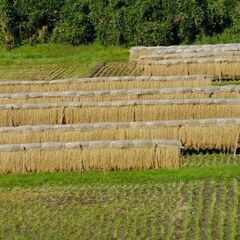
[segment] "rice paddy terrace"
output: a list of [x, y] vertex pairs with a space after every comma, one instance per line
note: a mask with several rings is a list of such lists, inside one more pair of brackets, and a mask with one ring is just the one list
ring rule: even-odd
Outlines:
[[214, 86], [215, 81], [227, 82], [240, 80], [240, 43], [220, 45], [153, 47], [136, 47], [131, 49], [129, 63], [108, 64], [97, 70], [91, 78], [69, 78], [74, 71], [70, 70], [65, 79], [57, 80], [42, 79], [38, 81], [0, 81], [0, 239], [233, 239], [240, 239], [240, 157], [239, 153], [240, 139], [240, 87], [236, 85]]

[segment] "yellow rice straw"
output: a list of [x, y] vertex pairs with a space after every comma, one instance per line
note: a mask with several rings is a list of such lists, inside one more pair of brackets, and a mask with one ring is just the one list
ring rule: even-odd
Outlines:
[[138, 140], [133, 141], [110, 141], [84, 142], [62, 143], [53, 143], [10, 145], [0, 145], [0, 173], [15, 173], [38, 172], [49, 172], [72, 171], [84, 171], [97, 170], [104, 171], [119, 170], [142, 169], [173, 168], [178, 168], [180, 164], [180, 151], [181, 145], [178, 141], [168, 140]]

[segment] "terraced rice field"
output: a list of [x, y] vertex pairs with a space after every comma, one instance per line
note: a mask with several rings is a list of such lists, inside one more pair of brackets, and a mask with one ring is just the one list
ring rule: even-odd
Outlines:
[[[210, 87], [215, 77], [206, 75], [190, 76], [188, 71], [180, 76], [149, 76], [143, 77], [137, 61], [116, 63], [98, 64], [91, 71], [94, 78], [78, 79], [83, 75], [88, 76], [93, 65], [86, 56], [77, 55], [70, 61], [77, 63], [76, 59], [85, 59], [89, 63], [65, 65], [63, 56], [60, 56], [59, 64], [42, 64], [34, 66], [7, 65], [0, 68], [0, 80], [16, 80], [0, 82], [0, 174], [0, 194], [0, 240], [51, 239], [110, 239], [213, 240], [240, 240], [240, 156], [239, 152], [240, 136], [240, 109], [239, 88], [234, 86], [222, 87]], [[184, 59], [187, 56], [179, 54], [183, 49], [196, 65], [196, 74], [202, 66], [196, 60], [201, 53], [204, 61], [208, 51], [207, 57], [214, 58], [215, 54], [237, 56], [240, 49], [235, 45], [219, 45], [211, 47], [189, 46], [191, 47], [144, 48], [142, 54], [152, 54], [157, 51], [157, 60], [162, 61], [161, 57], [172, 59], [173, 54]], [[234, 61], [235, 70], [229, 69], [233, 80], [238, 73], [238, 62]], [[125, 59], [126, 50], [118, 50], [114, 56]], [[62, 53], [55, 49], [53, 54], [57, 59]], [[142, 57], [137, 50], [135, 57]], [[62, 78], [66, 80], [47, 81]], [[159, 69], [154, 69], [155, 73], [159, 73]], [[103, 55], [100, 50], [99, 59]], [[22, 82], [18, 80], [30, 80]], [[31, 80], [43, 80], [36, 82]]]

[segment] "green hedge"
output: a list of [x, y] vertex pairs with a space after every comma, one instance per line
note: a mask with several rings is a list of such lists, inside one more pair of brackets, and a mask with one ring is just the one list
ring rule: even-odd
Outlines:
[[209, 37], [219, 34], [229, 28], [238, 33], [240, 27], [239, 0], [128, 0], [24, 0], [0, 0], [0, 41], [9, 46], [15, 46], [21, 44], [28, 43], [32, 44], [50, 42], [68, 42], [74, 45], [85, 44], [91, 43], [95, 41], [105, 45], [165, 45], [185, 43], [191, 43], [198, 39]]

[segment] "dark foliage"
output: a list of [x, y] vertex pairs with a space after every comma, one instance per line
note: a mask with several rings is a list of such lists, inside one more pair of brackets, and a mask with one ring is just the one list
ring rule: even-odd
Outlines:
[[184, 43], [190, 43], [203, 36], [212, 36], [222, 32], [227, 28], [233, 27], [233, 31], [238, 32], [240, 28], [239, 0], [130, 0], [34, 0], [0, 0], [0, 41], [10, 46], [27, 43], [34, 44], [52, 41], [57, 42], [68, 42], [74, 45], [87, 44], [96, 41], [106, 45], [166, 45]]

